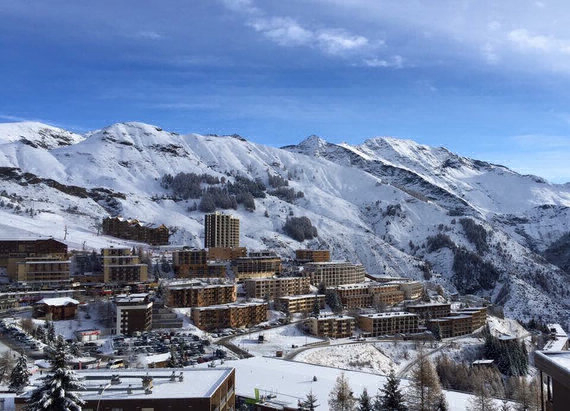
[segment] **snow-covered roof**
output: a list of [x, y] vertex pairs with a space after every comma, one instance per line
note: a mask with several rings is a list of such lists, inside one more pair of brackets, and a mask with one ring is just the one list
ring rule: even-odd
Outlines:
[[[386, 383], [386, 376], [363, 372], [345, 370], [329, 367], [265, 357], [254, 357], [237, 361], [225, 362], [236, 369], [236, 395], [255, 399], [255, 389], [259, 390], [260, 395], [274, 394], [276, 396], [270, 400], [275, 404], [285, 405], [296, 409], [298, 399], [304, 400], [307, 394], [312, 391], [317, 398], [321, 408], [326, 409], [328, 397], [339, 375], [343, 372], [355, 396], [359, 396], [365, 387], [371, 396]], [[444, 391], [451, 411], [464, 411], [468, 407], [471, 396], [463, 393]], [[407, 380], [402, 380], [402, 386], [408, 386]], [[199, 367], [205, 367], [204, 363]]]
[[566, 337], [568, 337], [567, 333], [564, 330], [560, 324], [554, 323], [552, 324], [547, 324], [547, 326], [551, 333], [557, 336]]
[[360, 317], [375, 318], [379, 318], [398, 317], [417, 317], [417, 314], [414, 314], [406, 312], [383, 312], [381, 313], [365, 314], [361, 314]]
[[[209, 398], [232, 371], [232, 368], [196, 368], [194, 369], [170, 369], [162, 371], [129, 369], [93, 370], [83, 370], [77, 371], [78, 376], [82, 378], [87, 390], [79, 393], [84, 400], [103, 400], [148, 398]], [[147, 394], [142, 388], [142, 378], [147, 375], [153, 378], [152, 392]], [[110, 382], [112, 375], [118, 375], [121, 383], [112, 385], [112, 389], [106, 389], [101, 394], [99, 389], [101, 385], [105, 386]], [[170, 381], [173, 371], [176, 377], [174, 381]], [[181, 373], [184, 378], [181, 382], [178, 377]], [[126, 392], [131, 385], [132, 393]]]
[[323, 294], [304, 294], [300, 295], [284, 296], [279, 297], [279, 299], [284, 300], [296, 300], [308, 298], [317, 298], [315, 297], [325, 298], [325, 295]]
[[44, 304], [50, 306], [64, 306], [69, 304], [78, 305], [79, 301], [69, 297], [57, 297], [55, 298], [44, 298], [37, 302], [36, 304]]
[[234, 307], [235, 308], [252, 306], [267, 305], [267, 303], [265, 302], [241, 302], [239, 303], [232, 303], [215, 305], [203, 307], [195, 307], [191, 309], [193, 310], [200, 311], [211, 310], [215, 310], [226, 309]]
[[452, 304], [448, 303], [420, 303], [422, 304], [417, 304], [409, 305], [408, 308], [412, 308], [416, 307], [420, 308], [427, 307], [436, 307], [449, 306]]

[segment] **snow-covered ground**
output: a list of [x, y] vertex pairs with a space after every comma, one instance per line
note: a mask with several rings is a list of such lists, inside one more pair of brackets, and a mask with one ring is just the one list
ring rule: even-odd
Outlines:
[[[292, 346], [299, 347], [315, 343], [323, 342], [323, 340], [306, 334], [298, 328], [296, 324], [290, 324], [283, 326], [241, 335], [236, 337], [231, 340], [233, 344], [255, 356], [275, 356], [277, 351], [283, 351], [284, 356], [288, 352], [296, 349]], [[265, 342], [259, 343], [259, 336], [263, 336]]]
[[521, 325], [516, 320], [507, 318], [503, 319], [492, 316], [488, 316], [488, 322], [489, 328], [492, 334], [498, 337], [503, 336], [510, 336], [518, 338], [529, 335], [529, 332]]

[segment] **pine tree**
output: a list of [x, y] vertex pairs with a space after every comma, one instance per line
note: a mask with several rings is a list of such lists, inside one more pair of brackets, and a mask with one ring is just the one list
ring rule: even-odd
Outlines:
[[441, 393], [439, 396], [438, 400], [437, 398], [437, 403], [435, 409], [435, 411], [448, 411], [449, 409], [445, 395], [446, 394]]
[[335, 385], [329, 395], [329, 400], [328, 402], [330, 410], [335, 411], [349, 411], [353, 410], [356, 404], [356, 400], [350, 387], [347, 379], [344, 373], [342, 373], [337, 377]]
[[15, 365], [14, 360], [10, 351], [4, 351], [0, 356], [0, 383], [4, 381], [4, 379], [8, 377], [11, 373], [12, 370]]
[[372, 411], [373, 407], [372, 400], [368, 393], [366, 388], [364, 388], [363, 392], [359, 398], [358, 403], [359, 401], [358, 407], [358, 411]]
[[54, 347], [48, 351], [49, 359], [53, 370], [46, 376], [41, 379], [43, 383], [33, 391], [26, 407], [26, 411], [81, 411], [81, 407], [85, 402], [74, 391], [82, 390], [83, 386], [74, 372], [68, 368], [66, 354], [66, 345], [59, 340], [57, 340]]
[[314, 317], [318, 317], [320, 313], [320, 306], [319, 302], [317, 298], [316, 297], [313, 305], [312, 314], [310, 314]]
[[397, 378], [393, 369], [391, 369], [386, 382], [381, 390], [381, 394], [378, 395], [375, 402], [375, 410], [396, 411], [406, 411], [407, 409], [403, 396], [399, 388], [400, 380]]
[[313, 411], [320, 405], [317, 403], [317, 399], [316, 397], [311, 390], [306, 396], [305, 400], [300, 402], [299, 405], [300, 410], [307, 411]]
[[176, 349], [175, 345], [171, 345], [170, 350], [170, 358], [168, 363], [168, 367], [171, 368], [176, 368], [180, 367], [180, 361], [179, 354]]
[[419, 411], [430, 411], [438, 408], [440, 403], [441, 389], [440, 382], [434, 367], [430, 360], [424, 356], [420, 349], [418, 363], [413, 371], [411, 381], [408, 392], [409, 402], [412, 409]]
[[31, 374], [28, 369], [26, 356], [23, 353], [18, 359], [15, 366], [12, 370], [10, 377], [9, 390], [15, 392], [20, 392], [28, 385]]
[[54, 343], [56, 337], [55, 332], [55, 328], [53, 322], [49, 321], [47, 322], [46, 323], [46, 342], [48, 345]]

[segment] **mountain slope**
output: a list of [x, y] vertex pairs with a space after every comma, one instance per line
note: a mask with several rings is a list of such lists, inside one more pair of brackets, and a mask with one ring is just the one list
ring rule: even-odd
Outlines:
[[[252, 143], [235, 136], [178, 135], [147, 124], [121, 123], [80, 136], [54, 130], [53, 141], [47, 142], [41, 131], [50, 127], [41, 125], [26, 129], [25, 140], [45, 142], [34, 148], [10, 131], [24, 126], [4, 125], [0, 130], [0, 177], [4, 191], [0, 192], [0, 222], [8, 227], [62, 238], [67, 230], [67, 241], [76, 247], [98, 247], [123, 241], [96, 234], [102, 216], [119, 214], [149, 222], [164, 223], [175, 231], [171, 239], [173, 244], [201, 246], [203, 213], [193, 209], [199, 199], [180, 199], [160, 184], [164, 174], [191, 173], [206, 174], [234, 182], [237, 176], [260, 180], [269, 188], [269, 175], [279, 175], [296, 192], [304, 195], [288, 202], [271, 193], [256, 199], [253, 213], [240, 206], [231, 212], [242, 220], [242, 243], [250, 249], [273, 247], [287, 256], [297, 247], [323, 246], [331, 248], [334, 258], [362, 262], [373, 275], [403, 275], [418, 278], [428, 278], [452, 291], [473, 292], [504, 305], [507, 313], [522, 318], [540, 315], [553, 319], [566, 318], [570, 304], [568, 275], [538, 255], [568, 229], [569, 186], [550, 185], [537, 177], [522, 176], [503, 167], [461, 157], [441, 148], [432, 148], [404, 140], [374, 138], [358, 146], [332, 144], [313, 136], [298, 145], [280, 149]], [[319, 238], [301, 244], [283, 234], [283, 224], [289, 215], [309, 217], [318, 230]], [[434, 239], [448, 237], [443, 246], [434, 247]]]

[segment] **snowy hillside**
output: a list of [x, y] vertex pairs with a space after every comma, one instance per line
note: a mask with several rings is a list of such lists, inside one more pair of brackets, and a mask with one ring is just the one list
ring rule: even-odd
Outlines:
[[[116, 124], [81, 136], [48, 126], [34, 123], [0, 124], [0, 237], [5, 237], [8, 226], [22, 235], [39, 234], [64, 239], [73, 247], [100, 247], [106, 244], [120, 244], [121, 240], [97, 235], [97, 228], [102, 218], [108, 215], [135, 217], [145, 222], [164, 223], [173, 230], [172, 245], [200, 246], [203, 240], [203, 213], [194, 209], [200, 198], [181, 199], [160, 183], [165, 174], [189, 173], [204, 174], [232, 183], [238, 178], [259, 179], [267, 189], [264, 198], [255, 198], [255, 210], [247, 211], [242, 204], [230, 211], [241, 219], [242, 243], [251, 249], [273, 248], [290, 256], [296, 247], [329, 246], [335, 258], [362, 262], [373, 275], [400, 275], [430, 279], [451, 291], [473, 292], [505, 305], [506, 312], [522, 319], [541, 314], [553, 319], [566, 318], [570, 303], [568, 274], [550, 264], [539, 254], [569, 230], [570, 186], [552, 185], [536, 177], [520, 175], [503, 167], [461, 157], [441, 148], [432, 148], [404, 140], [377, 137], [357, 146], [331, 144], [313, 135], [299, 145], [280, 149], [251, 143], [238, 136], [178, 135], [150, 125], [135, 123]], [[318, 238], [300, 244], [283, 233], [283, 224], [289, 216], [307, 216], [318, 230]], [[293, 199], [280, 195], [270, 187], [269, 176], [279, 176], [296, 195]], [[224, 189], [226, 183], [202, 184], [203, 188]]]

